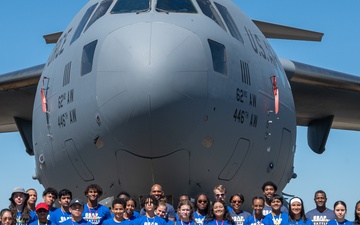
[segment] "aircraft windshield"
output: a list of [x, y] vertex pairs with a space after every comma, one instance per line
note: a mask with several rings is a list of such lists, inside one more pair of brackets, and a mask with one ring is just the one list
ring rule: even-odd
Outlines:
[[197, 2], [200, 7], [202, 11], [206, 16], [210, 18], [214, 21], [226, 31], [226, 29], [220, 17], [213, 6], [209, 0], [197, 0]]
[[118, 0], [112, 10], [111, 13], [115, 14], [126, 13], [137, 13], [150, 11], [150, 0]]
[[159, 12], [164, 12], [169, 13], [167, 12], [184, 13], [197, 13], [197, 12], [191, 0], [158, 0], [156, 6], [156, 10]]

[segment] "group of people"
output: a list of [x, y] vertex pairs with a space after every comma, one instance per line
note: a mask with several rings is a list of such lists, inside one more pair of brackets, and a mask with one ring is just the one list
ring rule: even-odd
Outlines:
[[[37, 198], [36, 190], [30, 189], [26, 191], [19, 187], [14, 189], [11, 195], [9, 208], [1, 210], [1, 225], [120, 225], [159, 225], [355, 225], [360, 224], [360, 200], [355, 206], [355, 221], [351, 222], [345, 219], [347, 209], [346, 204], [342, 201], [335, 202], [333, 211], [326, 207], [326, 193], [320, 190], [315, 193], [314, 200], [317, 207], [305, 214], [303, 200], [297, 196], [290, 199], [287, 208], [282, 196], [276, 194], [277, 187], [273, 182], [269, 181], [263, 184], [262, 188], [264, 196], [257, 196], [252, 199], [253, 212], [245, 212], [241, 207], [245, 200], [243, 194], [235, 194], [230, 197], [228, 206], [226, 202], [226, 188], [220, 184], [213, 189], [214, 196], [212, 200], [204, 193], [200, 194], [193, 200], [187, 195], [180, 196], [176, 211], [171, 204], [167, 203], [161, 185], [156, 184], [151, 187], [149, 195], [144, 196], [141, 201], [141, 212], [136, 211], [136, 200], [126, 192], [120, 192], [113, 201], [110, 209], [98, 202], [103, 192], [101, 187], [95, 183], [90, 185], [83, 191], [88, 200], [84, 203], [80, 198], [73, 198], [71, 191], [64, 189], [58, 192], [53, 188], [46, 188], [43, 193], [43, 202], [36, 204]], [[53, 207], [57, 198], [59, 200], [60, 208]]]

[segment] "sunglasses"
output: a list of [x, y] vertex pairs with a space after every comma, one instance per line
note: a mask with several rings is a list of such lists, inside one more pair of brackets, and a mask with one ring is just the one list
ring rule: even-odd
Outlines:
[[196, 202], [201, 203], [207, 203], [209, 201], [205, 200], [199, 200]]
[[235, 200], [230, 203], [236, 204], [237, 203], [243, 203], [241, 201], [237, 201]]

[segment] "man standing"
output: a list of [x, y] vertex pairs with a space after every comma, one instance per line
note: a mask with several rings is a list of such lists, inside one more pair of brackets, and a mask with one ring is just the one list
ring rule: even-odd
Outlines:
[[53, 223], [58, 224], [62, 223], [67, 220], [72, 218], [70, 217], [72, 216], [69, 209], [70, 206], [69, 205], [72, 199], [72, 193], [68, 189], [64, 189], [60, 191], [59, 192], [59, 202], [61, 207], [56, 210], [52, 215], [51, 219]]
[[[155, 198], [159, 201], [165, 197], [164, 192], [160, 184], [155, 184], [151, 187], [150, 194], [151, 195], [155, 196]], [[175, 211], [173, 206], [167, 203], [166, 204], [167, 207], [166, 212], [166, 218], [169, 220], [175, 221]], [[143, 207], [140, 212], [141, 217], [142, 216], [145, 215], [145, 212]]]
[[51, 217], [57, 208], [52, 206], [54, 205], [56, 198], [57, 200], [58, 192], [53, 188], [49, 187], [45, 189], [43, 193], [43, 199], [46, 204], [48, 204], [49, 207], [49, 211], [48, 220], [52, 221]]
[[49, 211], [49, 207], [47, 203], [42, 202], [36, 205], [36, 213], [38, 220], [32, 222], [28, 225], [49, 225], [53, 224], [47, 219]]
[[335, 215], [334, 212], [326, 207], [326, 202], [327, 200], [325, 191], [319, 190], [315, 193], [314, 199], [316, 206], [316, 208], [306, 213], [306, 218], [312, 221], [314, 225], [327, 225], [327, 224], [330, 220], [335, 219]]
[[98, 199], [99, 199], [103, 192], [101, 187], [99, 185], [95, 184], [90, 184], [86, 189], [84, 193], [87, 197], [88, 200], [86, 205], [84, 206], [83, 217], [86, 220], [94, 225], [101, 225], [104, 220], [111, 218], [111, 216], [109, 208], [98, 203]]

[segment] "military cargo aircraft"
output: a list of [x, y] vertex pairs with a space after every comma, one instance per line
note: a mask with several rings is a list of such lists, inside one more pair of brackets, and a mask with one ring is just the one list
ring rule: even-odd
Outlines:
[[[265, 180], [274, 180], [282, 190], [293, 175], [293, 160], [295, 149], [296, 125], [309, 126], [309, 144], [315, 152], [322, 153], [330, 127], [357, 130], [359, 107], [355, 104], [360, 80], [356, 77], [286, 60], [279, 60], [266, 38], [320, 40], [322, 34], [251, 20], [229, 1], [175, 1], [173, 5], [166, 1], [123, 5], [116, 1], [90, 1], [59, 36], [55, 35], [47, 36], [48, 42], [57, 42], [47, 64], [1, 75], [1, 100], [7, 107], [1, 128], [3, 132], [18, 130], [21, 134], [28, 153], [35, 156], [36, 166], [36, 178], [45, 186], [61, 187], [66, 177], [69, 189], [83, 191], [84, 186], [93, 182], [102, 184], [107, 195], [112, 195], [122, 189], [130, 190], [137, 195], [146, 193], [152, 183], [162, 183], [167, 191], [175, 196], [183, 192], [196, 193], [205, 188], [208, 192], [216, 183], [224, 183], [231, 193], [245, 179], [248, 185], [241, 190], [250, 197], [259, 191], [252, 188], [259, 187]], [[177, 177], [176, 183], [168, 177]]]

